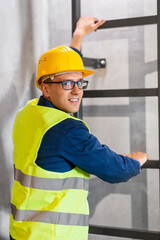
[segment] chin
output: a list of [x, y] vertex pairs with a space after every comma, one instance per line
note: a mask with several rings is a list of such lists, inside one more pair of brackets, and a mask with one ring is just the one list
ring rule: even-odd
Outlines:
[[77, 111], [67, 111], [67, 113], [72, 114], [79, 112]]
[[75, 106], [73, 107], [67, 107], [61, 108], [61, 110], [67, 113], [75, 113], [79, 111], [80, 107], [81, 106]]
[[78, 109], [73, 110], [69, 110], [66, 112], [70, 113], [74, 113], [73, 114], [78, 112], [79, 111], [79, 107]]

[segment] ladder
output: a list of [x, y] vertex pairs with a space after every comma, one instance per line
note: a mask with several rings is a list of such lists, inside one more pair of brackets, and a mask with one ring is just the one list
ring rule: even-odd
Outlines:
[[[158, 58], [157, 62], [158, 80], [158, 88], [148, 88], [124, 89], [102, 90], [85, 90], [83, 98], [106, 98], [111, 97], [109, 98], [120, 97], [158, 97], [158, 112], [159, 134], [159, 161], [153, 159], [146, 162], [143, 166], [143, 168], [148, 169], [160, 169], [160, 5], [159, 0], [157, 0], [157, 15], [151, 16], [140, 17], [124, 19], [112, 20], [108, 21], [101, 26], [98, 30], [104, 29], [124, 27], [140, 26], [144, 25], [157, 24], [157, 54]], [[141, 239], [156, 240], [160, 240], [160, 231], [154, 231], [138, 229], [133, 229], [113, 227], [90, 225], [89, 228], [89, 233], [98, 235], [119, 237]], [[72, 32], [73, 34], [76, 24], [77, 20], [81, 17], [81, 0], [72, 0]], [[106, 61], [104, 58], [100, 59], [86, 58], [86, 56], [83, 60], [85, 66], [89, 66], [93, 68], [101, 68], [106, 67]], [[75, 116], [83, 119], [83, 104], [82, 104], [79, 112]], [[160, 173], [159, 175], [159, 187], [160, 185]]]

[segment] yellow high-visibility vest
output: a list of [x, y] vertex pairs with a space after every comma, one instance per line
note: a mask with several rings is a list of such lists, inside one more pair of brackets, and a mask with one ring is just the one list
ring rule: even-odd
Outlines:
[[13, 239], [20, 240], [88, 240], [88, 233], [89, 211], [87, 198], [88, 194], [89, 174], [85, 172], [77, 167], [67, 172], [59, 173], [45, 170], [35, 164], [35, 162], [42, 139], [44, 135], [51, 127], [68, 118], [74, 118], [62, 111], [52, 108], [45, 107], [37, 105], [39, 99], [30, 100], [23, 109], [19, 111], [16, 117], [13, 130], [13, 137], [14, 149], [13, 153], [14, 171], [14, 181], [12, 190], [11, 201], [10, 232]]

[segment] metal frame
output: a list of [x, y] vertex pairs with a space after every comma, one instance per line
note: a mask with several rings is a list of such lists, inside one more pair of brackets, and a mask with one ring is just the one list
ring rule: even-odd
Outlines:
[[83, 62], [85, 66], [89, 66], [95, 69], [98, 68], [105, 68], [106, 66], [106, 59], [104, 58], [100, 59], [96, 59], [92, 58], [83, 57]]
[[122, 27], [128, 27], [144, 25], [155, 24], [157, 23], [157, 16], [147, 16], [145, 17], [130, 18], [126, 19], [112, 20], [111, 20], [104, 23], [99, 29], [113, 28]]
[[89, 229], [89, 233], [92, 234], [102, 235], [113, 236], [127, 238], [143, 239], [148, 240], [159, 240], [160, 238], [160, 233], [157, 231], [139, 230], [130, 229], [114, 227], [107, 227], [97, 226], [91, 225]]
[[[157, 31], [158, 59], [157, 63], [158, 73], [158, 88], [142, 89], [131, 89], [109, 90], [86, 90], [83, 97], [86, 98], [109, 97], [149, 97], [154, 96], [158, 97], [158, 104], [159, 126], [159, 161], [155, 160], [150, 160], [142, 167], [145, 168], [160, 169], [160, 5], [159, 0], [157, 0], [157, 15], [144, 17], [133, 18], [114, 20], [108, 21], [99, 28], [100, 29], [114, 28], [123, 27], [128, 27], [144, 25], [153, 24], [157, 24]], [[129, 238], [152, 240], [156, 240], [160, 239], [160, 231], [152, 231], [144, 230], [119, 228], [109, 227], [98, 226], [90, 225], [89, 233], [94, 234], [110, 236], [115, 236]], [[81, 17], [80, 8], [80, 0], [72, 0], [72, 34], [74, 30], [76, 25], [76, 21]], [[92, 59], [87, 58], [87, 66], [93, 67], [93, 63]], [[82, 107], [81, 105], [80, 112], [74, 116], [82, 118]], [[159, 186], [160, 184], [160, 176], [159, 178]]]

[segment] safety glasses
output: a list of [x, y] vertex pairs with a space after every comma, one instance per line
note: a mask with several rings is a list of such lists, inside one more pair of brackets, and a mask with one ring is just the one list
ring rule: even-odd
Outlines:
[[77, 83], [78, 88], [81, 90], [86, 89], [88, 85], [88, 81], [83, 79], [80, 79], [80, 80], [76, 82], [72, 80], [66, 80], [57, 82], [49, 81], [50, 78], [48, 78], [48, 79], [43, 82], [43, 83], [48, 84], [62, 84], [63, 89], [66, 90], [70, 90], [74, 89], [74, 88]]

